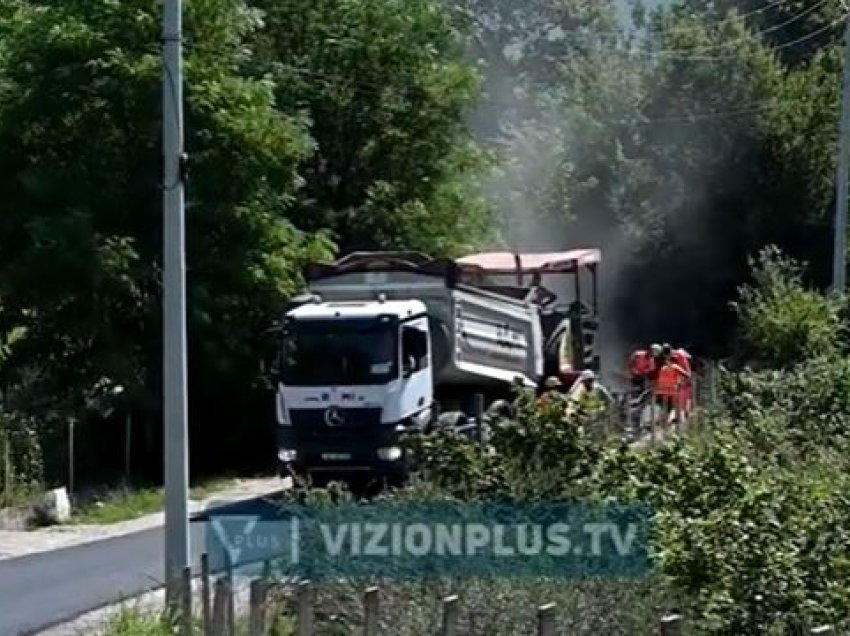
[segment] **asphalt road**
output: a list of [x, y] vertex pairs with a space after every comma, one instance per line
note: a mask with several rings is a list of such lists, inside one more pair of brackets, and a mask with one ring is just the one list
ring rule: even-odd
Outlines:
[[[24, 636], [75, 618], [91, 610], [162, 587], [164, 577], [163, 528], [159, 527], [130, 534], [72, 547], [0, 561], [0, 636]], [[194, 564], [198, 564], [205, 545], [206, 525], [200, 516], [191, 523], [191, 542]], [[216, 512], [226, 511], [230, 513], [256, 512], [258, 508], [273, 505], [270, 499], [245, 501], [216, 508]]]

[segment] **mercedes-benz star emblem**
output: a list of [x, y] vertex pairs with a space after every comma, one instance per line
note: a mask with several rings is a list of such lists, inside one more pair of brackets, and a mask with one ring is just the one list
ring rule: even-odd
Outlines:
[[344, 417], [342, 413], [338, 407], [333, 406], [329, 408], [325, 411], [324, 417], [326, 424], [330, 427], [334, 427], [342, 425], [344, 422]]

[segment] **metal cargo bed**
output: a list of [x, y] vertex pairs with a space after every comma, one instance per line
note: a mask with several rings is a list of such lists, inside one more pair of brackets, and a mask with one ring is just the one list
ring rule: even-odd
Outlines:
[[519, 377], [529, 386], [536, 383], [543, 370], [542, 354], [536, 344], [540, 342], [540, 321], [537, 307], [521, 298], [512, 297], [465, 284], [459, 279], [461, 273], [454, 262], [433, 260], [422, 257], [419, 262], [382, 253], [344, 259], [332, 265], [312, 265], [307, 272], [310, 291], [328, 302], [375, 300], [383, 297], [388, 300], [419, 299], [428, 308], [433, 347], [434, 378], [437, 384], [473, 384], [510, 382]]
[[[511, 382], [520, 377], [528, 386], [537, 385], [544, 371], [541, 307], [551, 293], [540, 286], [540, 275], [550, 273], [572, 273], [584, 266], [594, 267], [599, 258], [598, 250], [575, 250], [570, 252], [525, 255], [500, 252], [471, 255], [458, 260], [434, 259], [418, 252], [356, 252], [333, 263], [311, 264], [305, 272], [311, 292], [329, 302], [373, 300], [418, 299], [427, 305], [431, 325], [435, 382], [439, 384], [474, 385]], [[595, 280], [593, 286], [595, 306]]]

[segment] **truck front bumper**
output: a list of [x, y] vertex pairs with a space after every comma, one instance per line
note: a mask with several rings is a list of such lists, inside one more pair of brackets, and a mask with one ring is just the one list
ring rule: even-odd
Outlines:
[[358, 431], [353, 435], [330, 434], [325, 437], [301, 434], [295, 427], [278, 427], [278, 457], [281, 475], [309, 475], [346, 478], [361, 476], [373, 478], [403, 479], [408, 472], [409, 463], [394, 426], [380, 426]]

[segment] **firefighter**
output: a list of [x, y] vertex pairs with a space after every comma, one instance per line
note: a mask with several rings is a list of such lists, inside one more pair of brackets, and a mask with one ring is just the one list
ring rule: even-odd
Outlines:
[[681, 411], [687, 418], [691, 414], [693, 402], [693, 383], [692, 378], [691, 355], [683, 348], [678, 348], [671, 351], [671, 360], [682, 368], [686, 374], [679, 397]]
[[657, 366], [656, 359], [660, 355], [661, 347], [653, 344], [650, 348], [634, 351], [630, 357], [628, 373], [630, 378], [632, 391], [639, 394], [645, 390], [655, 371]]
[[649, 378], [654, 382], [657, 378], [659, 372], [665, 362], [664, 349], [662, 345], [655, 343], [650, 346], [650, 350], [653, 362], [653, 368]]
[[[672, 349], [669, 355], [664, 356], [664, 362], [659, 370], [654, 389], [656, 405], [660, 407], [666, 416], [665, 421], [675, 420], [680, 421], [682, 416], [680, 398], [683, 385], [689, 378], [689, 373], [672, 359]], [[665, 354], [668, 353], [665, 347]]]
[[562, 392], [563, 390], [563, 384], [557, 376], [549, 376], [544, 383], [544, 390], [538, 399], [538, 404], [542, 407], [547, 405], [554, 399], [564, 401], [565, 399]]
[[588, 369], [583, 371], [568, 392], [567, 396], [569, 401], [568, 410], [568, 414], [573, 414], [583, 406], [590, 400], [596, 402], [591, 402], [591, 406], [598, 407], [602, 410], [609, 408], [613, 403], [613, 398], [604, 386], [600, 384], [594, 371]]

